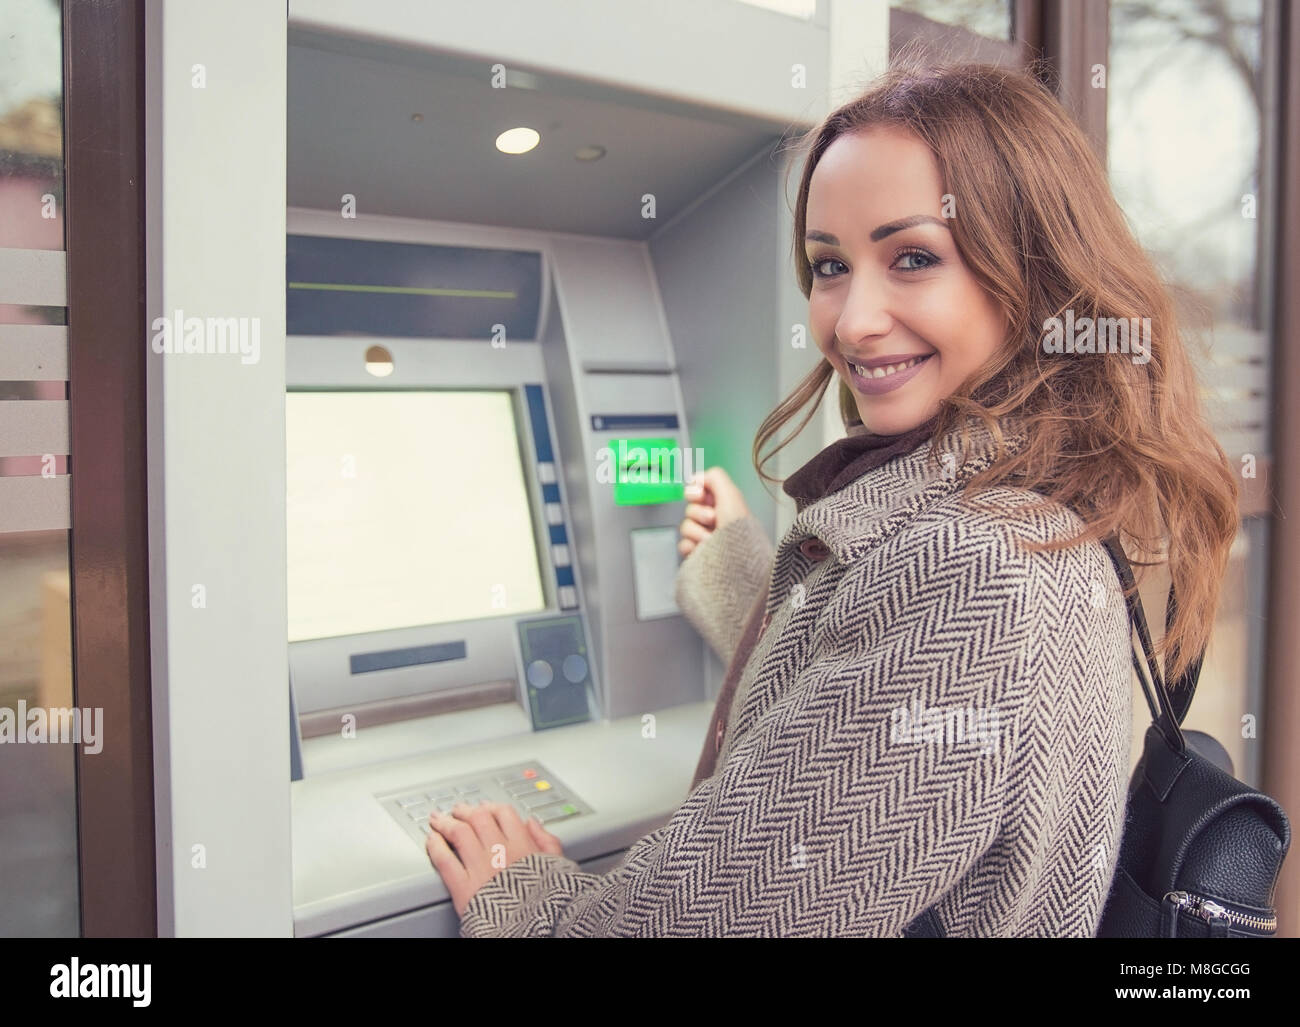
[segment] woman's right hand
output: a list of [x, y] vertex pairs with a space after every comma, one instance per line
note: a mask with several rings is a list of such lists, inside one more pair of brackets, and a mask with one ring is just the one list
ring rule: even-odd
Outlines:
[[717, 530], [750, 514], [741, 491], [721, 467], [715, 466], [695, 474], [685, 488], [685, 497], [688, 502], [685, 512], [685, 517], [680, 526], [679, 553], [684, 557], [693, 552], [697, 545]]

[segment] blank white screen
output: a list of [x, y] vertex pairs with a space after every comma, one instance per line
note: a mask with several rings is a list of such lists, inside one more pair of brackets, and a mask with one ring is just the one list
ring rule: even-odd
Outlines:
[[534, 531], [520, 458], [513, 404], [507, 392], [290, 392], [286, 396], [288, 641], [318, 638], [535, 611], [544, 607]]

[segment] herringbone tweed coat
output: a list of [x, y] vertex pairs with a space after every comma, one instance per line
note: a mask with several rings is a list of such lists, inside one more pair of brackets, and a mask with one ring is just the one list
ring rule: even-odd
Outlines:
[[[973, 421], [971, 449], [964, 454], [957, 433], [944, 437], [939, 465], [922, 445], [801, 510], [777, 548], [768, 585], [767, 622], [736, 690], [726, 741], [712, 774], [697, 785], [664, 826], [632, 845], [620, 865], [602, 875], [586, 874], [569, 859], [536, 852], [506, 867], [472, 897], [462, 918], [461, 936], [895, 936], [931, 904], [949, 936], [1094, 936], [1115, 868], [1123, 822], [1130, 724], [1129, 628], [1118, 580], [1099, 543], [1031, 555], [1016, 548], [1016, 536], [1041, 542], [1074, 534], [1082, 524], [1065, 508], [1022, 509], [1036, 495], [1006, 486], [979, 491], [993, 513], [963, 503], [963, 482], [994, 459], [993, 439]], [[710, 620], [710, 591], [729, 624], [710, 633], [734, 644], [752, 598], [738, 601], [716, 582], [691, 597], [679, 580], [679, 596], [699, 623]], [[681, 566], [745, 565], [753, 556], [725, 550], [755, 536], [742, 520], [713, 533]], [[830, 552], [821, 561], [804, 554], [812, 537]], [[1019, 449], [1024, 432], [1009, 432], [1006, 444]]]

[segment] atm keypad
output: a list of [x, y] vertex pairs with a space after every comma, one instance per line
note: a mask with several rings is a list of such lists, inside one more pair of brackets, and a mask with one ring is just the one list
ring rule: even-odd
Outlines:
[[474, 805], [481, 801], [506, 803], [514, 807], [522, 819], [534, 814], [545, 825], [593, 811], [565, 785], [541, 764], [533, 761], [441, 781], [410, 786], [399, 791], [379, 794], [376, 798], [408, 835], [423, 847], [427, 835], [432, 832], [428, 817], [435, 810], [448, 813], [459, 803]]

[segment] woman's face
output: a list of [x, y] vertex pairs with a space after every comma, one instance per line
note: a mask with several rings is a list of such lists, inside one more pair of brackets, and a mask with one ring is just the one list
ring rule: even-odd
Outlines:
[[[852, 391], [863, 425], [874, 434], [897, 435], [912, 429], [938, 412], [939, 402], [999, 349], [1010, 323], [961, 260], [945, 219], [942, 183], [937, 163], [924, 143], [899, 129], [880, 127], [842, 135], [827, 148], [811, 177], [807, 203], [805, 252], [813, 269], [809, 326], [820, 349]], [[946, 212], [961, 218], [960, 197]], [[854, 365], [866, 365], [868, 378], [859, 374]], [[896, 365], [925, 358], [906, 370]]]

